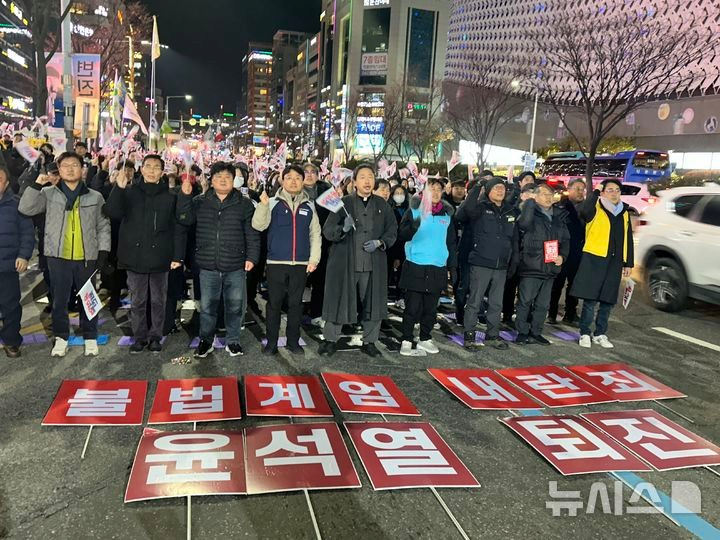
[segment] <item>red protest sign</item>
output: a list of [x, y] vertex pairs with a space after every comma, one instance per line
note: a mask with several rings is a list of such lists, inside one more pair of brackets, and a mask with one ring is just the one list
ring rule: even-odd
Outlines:
[[263, 376], [249, 375], [244, 377], [244, 387], [247, 411], [248, 416], [283, 416], [292, 417], [301, 416], [324, 417], [333, 417], [332, 412], [323, 392], [319, 379], [313, 376]]
[[570, 475], [601, 472], [622, 471], [648, 471], [652, 469], [616, 441], [591, 423], [579, 416], [569, 415], [516, 417], [498, 419], [518, 435], [563, 475]]
[[125, 496], [125, 502], [185, 496], [246, 494], [244, 462], [243, 437], [242, 431], [210, 431], [166, 432], [146, 428], [141, 438], [129, 478]]
[[559, 244], [558, 240], [544, 241], [544, 263], [550, 263], [554, 262], [559, 255]]
[[431, 487], [480, 487], [478, 481], [432, 426], [428, 423], [372, 422], [346, 422], [344, 425], [349, 435], [375, 490]]
[[240, 404], [238, 382], [236, 377], [222, 377], [216, 378], [165, 380], [159, 380], [148, 423], [153, 424], [212, 421], [238, 419], [242, 418]]
[[41, 425], [140, 425], [143, 420], [147, 381], [131, 380], [64, 380], [61, 385]]
[[419, 411], [395, 384], [390, 377], [382, 376], [370, 376], [350, 374], [330, 373], [323, 373], [322, 378], [329, 390], [339, 409], [344, 412], [415, 416], [420, 416]]
[[571, 373], [557, 366], [535, 366], [523, 368], [510, 368], [498, 370], [500, 374], [534, 398], [549, 407], [559, 407], [611, 402], [615, 400], [598, 389]]
[[446, 389], [471, 409], [535, 409], [543, 407], [528, 397], [492, 370], [486, 369], [440, 369], [432, 368], [427, 371]]
[[358, 488], [362, 486], [338, 427], [335, 423], [320, 423], [296, 424], [254, 427], [245, 429], [246, 441], [247, 485], [249, 494], [291, 491], [306, 489], [325, 489]]
[[586, 365], [571, 366], [566, 368], [579, 377], [621, 402], [663, 399], [682, 398], [687, 396], [671, 388], [623, 363], [610, 363], [608, 364]]
[[689, 431], [655, 411], [648, 410], [618, 411], [603, 413], [589, 413], [581, 415], [619, 441], [625, 446], [659, 471], [704, 466], [720, 465], [720, 448], [696, 434]]

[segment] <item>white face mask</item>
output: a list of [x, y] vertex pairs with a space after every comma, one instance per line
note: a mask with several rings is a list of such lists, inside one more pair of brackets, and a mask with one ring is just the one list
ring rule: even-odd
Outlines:
[[395, 194], [397, 195], [393, 195], [393, 201], [397, 204], [399, 205], [405, 202], [405, 196], [401, 194]]
[[233, 188], [238, 189], [242, 187], [244, 183], [244, 177], [241, 175], [235, 175], [233, 183]]

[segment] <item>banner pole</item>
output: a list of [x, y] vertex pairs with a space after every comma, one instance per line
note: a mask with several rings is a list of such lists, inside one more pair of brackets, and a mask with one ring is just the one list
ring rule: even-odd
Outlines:
[[720, 472], [717, 471], [709, 466], [707, 466], [703, 467], [715, 475], [719, 477], [720, 477]]
[[447, 506], [445, 502], [442, 498], [438, 493], [434, 486], [430, 486], [430, 489], [437, 499], [440, 504], [443, 508], [448, 516], [451, 520], [462, 537], [466, 540], [470, 540], [469, 537], [464, 530], [457, 520], [452, 512]]
[[90, 425], [86, 439], [84, 445], [81, 455], [81, 459], [84, 459], [89, 442], [92, 433], [93, 427], [93, 425]]
[[[310, 499], [308, 491], [305, 487], [303, 491], [305, 498], [311, 517], [315, 533], [316, 539], [318, 540], [322, 540], [322, 536], [320, 532], [319, 527], [314, 510], [314, 508]], [[291, 424], [295, 423], [293, 417], [288, 417]]]
[[657, 400], [653, 400], [653, 402], [662, 407], [668, 410], [678, 416], [693, 424], [695, 424], [695, 422], [691, 419], [676, 411]]
[[186, 538], [187, 540], [191, 540], [192, 537], [191, 532], [191, 511], [192, 505], [191, 500], [191, 496], [187, 496], [187, 521]]

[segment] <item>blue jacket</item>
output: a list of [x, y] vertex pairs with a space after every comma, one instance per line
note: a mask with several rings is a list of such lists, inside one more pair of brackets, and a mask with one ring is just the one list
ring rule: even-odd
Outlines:
[[32, 255], [35, 242], [33, 222], [30, 218], [19, 213], [18, 208], [19, 199], [8, 188], [0, 198], [0, 272], [15, 272], [16, 258], [29, 260]]

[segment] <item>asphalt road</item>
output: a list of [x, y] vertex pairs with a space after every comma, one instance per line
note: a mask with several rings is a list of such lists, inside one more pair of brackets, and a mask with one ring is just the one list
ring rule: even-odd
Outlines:
[[[157, 379], [256, 374], [318, 374], [323, 371], [390, 375], [482, 483], [479, 489], [441, 489], [437, 490], [470, 538], [692, 538], [691, 532], [659, 514], [609, 514], [580, 512], [576, 517], [554, 517], [546, 505], [551, 480], [562, 490], [580, 491], [586, 503], [593, 482], [604, 482], [613, 501], [614, 478], [606, 474], [563, 477], [496, 418], [504, 413], [470, 410], [442, 389], [425, 371], [430, 367], [517, 367], [546, 364], [625, 362], [689, 396], [666, 404], [694, 421], [694, 425], [651, 402], [601, 405], [562, 409], [562, 413], [652, 408], [715, 443], [720, 443], [720, 353], [652, 330], [660, 326], [720, 346], [720, 308], [696, 303], [680, 314], [665, 314], [650, 308], [638, 294], [627, 311], [618, 306], [612, 314], [609, 335], [616, 348], [581, 350], [576, 343], [553, 338], [553, 346], [510, 347], [507, 352], [486, 348], [472, 355], [443, 335], [461, 330], [445, 322], [435, 336], [441, 354], [409, 359], [382, 347], [383, 357], [371, 359], [358, 352], [340, 352], [330, 359], [320, 358], [312, 332], [302, 334], [308, 345], [303, 359], [282, 351], [275, 359], [259, 355], [264, 321], [248, 326], [242, 335], [246, 356], [230, 359], [223, 351], [185, 365], [171, 364], [170, 359], [188, 353], [189, 333], [171, 335], [162, 354], [133, 356], [115, 343], [128, 330], [126, 312], [118, 310], [116, 319], [103, 310], [101, 332], [112, 336], [98, 358], [84, 359], [81, 348], [74, 348], [64, 359], [50, 359], [50, 343], [26, 346], [21, 359], [0, 358], [0, 538], [183, 538], [186, 530], [186, 504], [184, 498], [123, 504], [124, 491], [142, 427], [99, 427], [94, 430], [85, 460], [79, 459], [88, 428], [76, 427], [41, 427], [40, 423], [63, 379], [145, 379], [150, 381], [148, 397], [152, 397]], [[346, 435], [345, 439], [363, 484], [362, 489], [311, 492], [310, 496], [323, 538], [461, 538], [430, 489], [374, 492]], [[192, 531], [195, 538], [314, 538], [314, 529], [303, 493], [250, 496], [193, 497]], [[720, 529], [720, 479], [702, 468], [639, 474], [641, 478], [668, 494], [674, 480], [693, 481], [702, 492], [702, 519]], [[44, 333], [50, 319], [38, 313], [36, 272], [24, 277], [24, 333]], [[206, 424], [208, 429], [241, 429], [248, 426], [277, 423], [278, 419], [245, 418], [239, 421]], [[344, 415], [333, 406], [336, 420], [377, 420], [376, 416]], [[624, 488], [624, 505], [647, 506], [644, 502], [630, 503], [631, 491]]]

